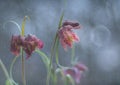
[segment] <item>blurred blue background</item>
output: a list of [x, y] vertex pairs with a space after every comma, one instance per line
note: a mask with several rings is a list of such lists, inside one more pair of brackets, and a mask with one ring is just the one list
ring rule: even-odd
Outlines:
[[[44, 52], [48, 55], [50, 55], [50, 48], [55, 35], [55, 33], [57, 30], [59, 19], [63, 10], [65, 10], [64, 19], [65, 20], [75, 20], [79, 21], [81, 25], [81, 29], [75, 31], [78, 35], [80, 37], [80, 41], [79, 43], [75, 43], [76, 50], [75, 55], [76, 58], [83, 63], [88, 66], [89, 70], [81, 80], [81, 84], [79, 85], [120, 85], [120, 37], [119, 39], [120, 33], [120, 0], [66, 0], [66, 4], [64, 0], [0, 0], [0, 57], [1, 59], [8, 69], [11, 63], [13, 58], [14, 58], [10, 51], [10, 41], [12, 34], [19, 34], [19, 32], [16, 28], [18, 27], [12, 23], [8, 23], [4, 26], [5, 23], [11, 20], [17, 22], [20, 26], [24, 16], [26, 15], [30, 17], [30, 20], [27, 21], [25, 29], [25, 33], [28, 34], [34, 34], [44, 42], [45, 44], [44, 48], [41, 50]], [[27, 85], [45, 85], [46, 75], [46, 69], [44, 64], [41, 60], [40, 56], [37, 56], [39, 55], [35, 53], [27, 60], [26, 61], [26, 73]], [[70, 61], [71, 50], [69, 49], [66, 53], [60, 45], [60, 54], [59, 59], [61, 64], [65, 66], [71, 66]], [[21, 65], [20, 58], [19, 58], [16, 63], [13, 70], [14, 77], [15, 81], [19, 82], [20, 85], [22, 85], [21, 76]], [[4, 83], [6, 79], [1, 68], [0, 69], [0, 85], [4, 85]], [[59, 81], [59, 85], [61, 85], [61, 81]]]

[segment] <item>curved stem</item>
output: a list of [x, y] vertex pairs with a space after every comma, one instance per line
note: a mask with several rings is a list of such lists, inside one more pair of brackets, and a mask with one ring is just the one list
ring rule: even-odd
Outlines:
[[56, 64], [59, 65], [57, 66], [61, 68], [64, 67], [60, 65], [59, 60], [59, 55], [58, 57], [59, 53], [59, 47], [58, 49], [59, 45], [59, 39], [57, 38], [55, 47], [56, 49], [55, 48], [56, 52], [55, 50], [56, 56]]
[[10, 78], [13, 79], [12, 74], [13, 65], [15, 64], [16, 60], [18, 57], [16, 56], [13, 60], [10, 66]]
[[[55, 48], [56, 41], [58, 37], [58, 34], [56, 33], [53, 45], [52, 46], [51, 51], [50, 62], [48, 72], [47, 80], [46, 81], [46, 85], [49, 85], [50, 76], [51, 72], [51, 68], [52, 64], [53, 56]], [[59, 30], [62, 25], [62, 22], [64, 14], [64, 11], [63, 11], [61, 16], [60, 17], [59, 26], [58, 24], [58, 28]]]
[[49, 64], [50, 62], [46, 54], [43, 52], [37, 49], [35, 51], [41, 56], [42, 60], [46, 66], [47, 70], [49, 69]]
[[15, 85], [18, 85], [13, 79], [12, 73], [13, 67], [18, 57], [16, 55], [12, 62], [10, 66], [10, 77], [12, 81]]

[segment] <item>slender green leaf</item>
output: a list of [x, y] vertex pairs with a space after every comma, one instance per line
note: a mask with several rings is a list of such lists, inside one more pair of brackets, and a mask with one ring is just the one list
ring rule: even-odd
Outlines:
[[51, 72], [51, 77], [53, 81], [54, 85], [56, 85], [57, 81], [57, 76], [54, 69], [52, 67]]
[[[50, 63], [48, 67], [48, 74], [46, 82], [46, 85], [49, 85], [49, 83], [51, 71], [52, 62], [55, 48], [56, 41], [58, 36], [58, 34], [56, 33], [53, 45], [51, 50]], [[58, 28], [59, 30], [62, 25], [62, 22], [64, 14], [64, 12], [63, 12], [60, 18], [59, 25], [58, 24]]]
[[[56, 58], [56, 62], [58, 66], [62, 66], [59, 64], [59, 59], [58, 54], [59, 56], [58, 52], [59, 54], [58, 46], [59, 48], [59, 38], [57, 32], [56, 35], [55, 42], [56, 40], [55, 45], [55, 52]], [[62, 12], [62, 16], [61, 14], [58, 27], [59, 30], [62, 25], [63, 18], [64, 16], [64, 12]]]
[[10, 22], [11, 23], [15, 24], [17, 27], [20, 33], [21, 31], [20, 25], [16, 22], [11, 20], [12, 21], [9, 21], [5, 23], [4, 22], [3, 28], [5, 28], [6, 24]]
[[62, 25], [63, 18], [64, 16], [64, 12], [62, 12], [62, 15], [60, 17], [58, 28], [59, 30]]
[[42, 60], [46, 66], [48, 70], [50, 62], [50, 61], [46, 54], [41, 51], [37, 49], [36, 48], [36, 52], [41, 56]]

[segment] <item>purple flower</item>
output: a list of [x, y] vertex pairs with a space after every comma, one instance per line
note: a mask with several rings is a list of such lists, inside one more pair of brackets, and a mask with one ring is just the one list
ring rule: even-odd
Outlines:
[[74, 79], [76, 83], [80, 83], [80, 80], [83, 72], [87, 70], [87, 67], [84, 65], [79, 63], [77, 64], [71, 68], [66, 68], [62, 70], [63, 74], [67, 76], [68, 75], [69, 75]]
[[76, 68], [70, 68], [68, 69], [64, 69], [63, 73], [64, 71], [64, 75], [67, 75], [65, 76], [69, 75], [74, 79], [76, 83], [80, 83], [81, 75], [80, 71]]
[[88, 68], [83, 64], [79, 62], [80, 63], [75, 64], [74, 67], [76, 67], [78, 70], [83, 71], [83, 72], [88, 70]]

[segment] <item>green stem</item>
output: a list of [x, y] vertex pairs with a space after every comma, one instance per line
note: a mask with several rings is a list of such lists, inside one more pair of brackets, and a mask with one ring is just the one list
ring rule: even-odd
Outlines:
[[46, 85], [49, 85], [50, 76], [51, 72], [52, 65], [53, 55], [56, 42], [57, 36], [57, 34], [56, 34], [53, 45], [51, 51], [50, 62], [48, 72], [47, 80], [46, 81]]
[[21, 47], [21, 57], [22, 69], [22, 77], [23, 85], [26, 85], [25, 72], [25, 60], [23, 54], [23, 49]]
[[15, 85], [18, 85], [13, 79], [12, 73], [13, 67], [18, 57], [19, 56], [15, 56], [10, 66], [10, 77], [12, 81]]
[[41, 56], [42, 60], [46, 66], [47, 70], [49, 69], [49, 64], [50, 62], [46, 54], [38, 49], [34, 50]]
[[7, 79], [10, 79], [8, 72], [6, 68], [1, 59], [0, 60], [0, 65], [2, 68]]
[[58, 66], [58, 67], [62, 68], [63, 66], [60, 65], [59, 60], [59, 55], [58, 57], [59, 53], [59, 47], [58, 49], [59, 45], [59, 38], [57, 38], [55, 46], [55, 51], [56, 55], [55, 53], [56, 57], [56, 62]]
[[12, 73], [13, 65], [15, 64], [16, 60], [16, 59], [19, 57], [15, 56], [10, 66], [10, 78], [13, 79]]
[[56, 41], [58, 41], [56, 43], [56, 47], [55, 45], [56, 49], [56, 53], [55, 51], [56, 55], [56, 62], [58, 66], [59, 64], [58, 55], [59, 53], [58, 48], [59, 42], [58, 37]]
[[[55, 48], [56, 41], [58, 37], [58, 34], [56, 33], [53, 45], [52, 46], [51, 51], [50, 62], [48, 72], [47, 80], [46, 81], [46, 85], [49, 85], [50, 76], [51, 72], [52, 61], [53, 59], [53, 55]], [[62, 22], [64, 14], [64, 11], [63, 11], [61, 16], [60, 19], [58, 27], [59, 30], [62, 25]]]
[[74, 59], [75, 53], [75, 46], [73, 44], [72, 50], [71, 59], [71, 63], [74, 64], [74, 60], [76, 59]]

